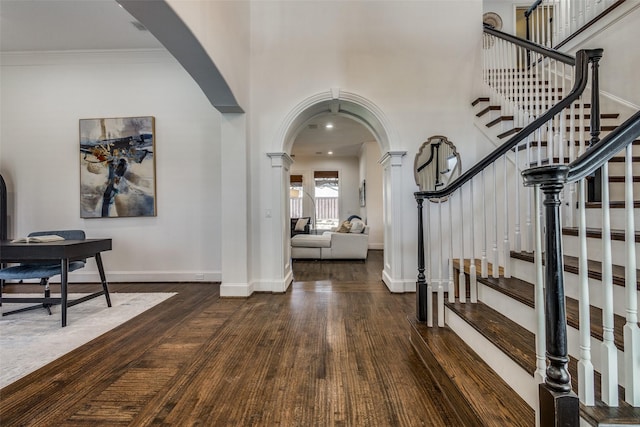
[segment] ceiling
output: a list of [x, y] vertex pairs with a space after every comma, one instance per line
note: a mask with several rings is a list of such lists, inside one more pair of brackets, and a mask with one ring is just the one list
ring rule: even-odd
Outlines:
[[[358, 156], [362, 145], [365, 142], [375, 141], [375, 138], [370, 131], [361, 124], [350, 118], [337, 114], [328, 113], [314, 118], [308, 121], [297, 136], [293, 145], [291, 154], [294, 156], [332, 156], [336, 157], [353, 156]], [[330, 129], [325, 126], [330, 123], [334, 126]], [[331, 151], [334, 154], [327, 154]]]
[[149, 31], [141, 31], [131, 23], [137, 21], [114, 0], [0, 0], [0, 52], [29, 51], [54, 51], [116, 49], [141, 49], [164, 48]]
[[[114, 0], [0, 0], [0, 52], [135, 49], [157, 49], [164, 47], [149, 31], [137, 29], [138, 22]], [[338, 114], [328, 114], [315, 117], [307, 122], [296, 138], [291, 154], [295, 156], [329, 156], [327, 152], [332, 151], [334, 157], [345, 156], [358, 156], [362, 143], [376, 140], [370, 131], [358, 122]], [[329, 121], [335, 126], [331, 130], [324, 127]]]

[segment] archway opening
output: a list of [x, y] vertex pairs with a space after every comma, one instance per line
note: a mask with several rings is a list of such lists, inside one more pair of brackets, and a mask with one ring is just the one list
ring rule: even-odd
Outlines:
[[[289, 217], [297, 215], [310, 217], [311, 233], [320, 234], [332, 225], [331, 218], [340, 222], [357, 214], [369, 227], [370, 249], [382, 251], [387, 247], [386, 239], [390, 222], [384, 216], [386, 202], [383, 193], [385, 174], [380, 162], [381, 156], [389, 151], [389, 131], [381, 112], [372, 104], [360, 97], [342, 92], [337, 96], [333, 90], [325, 99], [313, 98], [300, 105], [290, 114], [283, 133], [283, 151], [294, 159], [286, 179], [285, 197], [288, 201], [286, 213]], [[338, 203], [337, 212], [329, 218], [325, 218], [326, 201], [316, 195], [321, 185], [331, 185], [331, 173], [337, 175]], [[291, 256], [290, 234], [285, 233], [285, 244]], [[322, 142], [322, 134], [336, 131], [328, 141]], [[327, 129], [327, 124], [333, 124], [333, 129]], [[287, 220], [292, 228], [296, 225]]]

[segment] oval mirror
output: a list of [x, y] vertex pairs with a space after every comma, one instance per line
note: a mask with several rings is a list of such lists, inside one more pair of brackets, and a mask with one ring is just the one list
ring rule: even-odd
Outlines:
[[441, 189], [447, 186], [449, 182], [456, 178], [460, 175], [461, 167], [461, 163], [460, 156], [456, 149], [455, 145], [443, 136], [433, 136], [423, 143], [415, 157], [414, 168], [415, 181], [421, 191], [432, 191]]

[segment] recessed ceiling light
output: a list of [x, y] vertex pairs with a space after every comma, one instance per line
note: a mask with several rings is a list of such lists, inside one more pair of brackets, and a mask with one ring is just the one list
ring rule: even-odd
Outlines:
[[328, 155], [332, 155], [333, 153], [333, 151], [328, 151], [327, 153]]
[[333, 124], [332, 123], [328, 123], [324, 126], [328, 129], [332, 129], [333, 128]]

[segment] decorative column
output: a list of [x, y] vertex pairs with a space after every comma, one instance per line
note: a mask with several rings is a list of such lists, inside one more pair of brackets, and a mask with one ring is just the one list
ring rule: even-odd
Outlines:
[[567, 165], [553, 165], [526, 170], [522, 173], [526, 186], [539, 185], [544, 195], [543, 203], [545, 214], [546, 235], [545, 270], [545, 313], [546, 353], [548, 361], [545, 382], [539, 385], [540, 426], [579, 426], [579, 398], [571, 389], [571, 379], [567, 367], [569, 359], [568, 354], [565, 299], [560, 214], [560, 193], [564, 186], [569, 169]]
[[384, 253], [383, 280], [391, 292], [406, 292], [402, 274], [402, 263], [403, 259], [402, 248], [402, 196], [405, 190], [402, 185], [402, 158], [406, 155], [406, 151], [389, 151], [384, 154], [379, 162], [383, 167], [383, 203], [384, 207], [383, 220], [385, 230]]
[[246, 114], [221, 114], [221, 132], [222, 136], [221, 153], [221, 200], [222, 212], [221, 239], [225, 244], [221, 253], [222, 279], [220, 293], [222, 297], [248, 297], [253, 291], [249, 283], [248, 241], [250, 224], [248, 214], [247, 152], [246, 125]]
[[285, 152], [266, 153], [271, 162], [271, 168], [270, 187], [273, 192], [272, 199], [275, 203], [266, 209], [265, 220], [270, 222], [268, 227], [269, 233], [268, 237], [271, 260], [269, 264], [274, 267], [270, 272], [271, 278], [265, 283], [261, 284], [260, 291], [279, 293], [285, 292], [293, 279], [291, 260], [291, 251], [286, 223], [290, 217], [288, 196], [290, 175], [290, 168], [293, 162], [292, 158]]

